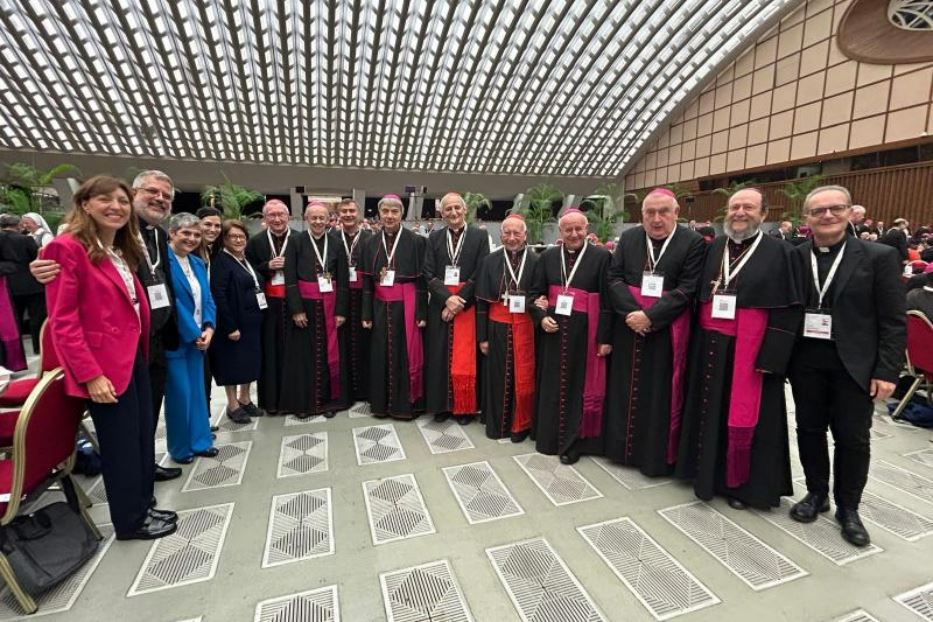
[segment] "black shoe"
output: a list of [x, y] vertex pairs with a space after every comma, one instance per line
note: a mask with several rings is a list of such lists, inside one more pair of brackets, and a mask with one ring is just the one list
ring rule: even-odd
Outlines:
[[808, 523], [813, 522], [818, 519], [818, 514], [826, 512], [830, 509], [830, 505], [828, 495], [816, 493], [808, 492], [803, 499], [793, 505], [790, 511], [790, 515], [793, 520], [803, 523]]
[[178, 520], [178, 516], [176, 512], [168, 510], [163, 510], [152, 507], [148, 511], [148, 515], [153, 518], [158, 519], [170, 523], [176, 523]]
[[245, 411], [248, 416], [253, 417], [261, 417], [265, 415], [265, 412], [263, 411], [251, 402], [245, 403], [239, 402], [241, 409]]
[[374, 418], [381, 419], [385, 419], [391, 416], [387, 413], [379, 412], [373, 412], [371, 413]]
[[158, 539], [169, 535], [175, 532], [177, 528], [177, 523], [165, 521], [150, 515], [146, 517], [141, 526], [134, 531], [129, 533], [116, 535], [116, 540], [130, 540], [134, 539], [145, 540]]
[[857, 510], [842, 508], [837, 506], [835, 516], [842, 528], [841, 532], [844, 540], [857, 547], [867, 547], [870, 543], [870, 537], [861, 520]]
[[464, 426], [469, 424], [473, 421], [473, 416], [467, 415], [454, 415], [454, 419], [459, 425]]
[[512, 443], [520, 443], [524, 441], [530, 435], [530, 430], [526, 430], [521, 432], [511, 434], [510, 439]]
[[178, 464], [182, 464], [186, 465], [192, 463], [194, 459], [194, 455], [183, 458], [179, 458], [171, 457], [172, 461]]
[[158, 482], [168, 481], [180, 477], [182, 473], [182, 469], [173, 467], [166, 467], [156, 464], [154, 468], [154, 480]]
[[218, 432], [219, 430], [219, 426], [210, 426], [210, 428], [209, 428], [212, 433]]
[[734, 497], [728, 497], [727, 502], [730, 507], [737, 510], [743, 510], [747, 508], [747, 505], [741, 500]]
[[334, 410], [329, 410], [331, 411], [326, 411], [322, 413], [325, 418], [329, 419], [334, 418], [337, 414], [338, 411]]
[[215, 447], [211, 447], [204, 450], [198, 452], [194, 452], [195, 456], [210, 458], [216, 457], [219, 453], [219, 449]]
[[569, 448], [565, 453], [560, 454], [560, 463], [566, 465], [570, 465], [574, 464], [578, 462], [580, 458], [580, 453], [573, 448]]
[[439, 413], [436, 413], [433, 418], [434, 422], [441, 423], [446, 421], [450, 418], [450, 413], [443, 412]]
[[232, 410], [234, 411], [227, 410], [227, 417], [235, 423], [240, 424], [247, 424], [251, 422], [250, 417], [245, 408], [241, 407]]

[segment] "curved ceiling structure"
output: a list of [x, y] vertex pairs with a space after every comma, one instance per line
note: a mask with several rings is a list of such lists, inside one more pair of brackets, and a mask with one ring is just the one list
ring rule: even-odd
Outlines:
[[378, 169], [518, 175], [612, 177], [622, 175], [642, 145], [713, 72], [748, 44], [750, 38], [800, 2], [796, 0], [592, 0], [81, 0], [0, 0], [0, 148], [153, 158]]

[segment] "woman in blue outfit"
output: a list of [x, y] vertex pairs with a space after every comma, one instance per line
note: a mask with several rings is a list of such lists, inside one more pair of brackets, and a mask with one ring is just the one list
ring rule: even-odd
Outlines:
[[219, 452], [213, 445], [206, 403], [204, 379], [204, 357], [214, 333], [216, 311], [204, 262], [196, 254], [201, 242], [200, 220], [191, 213], [179, 213], [169, 220], [170, 252], [168, 256], [175, 293], [180, 344], [177, 350], [166, 350], [167, 372], [165, 414], [169, 454], [176, 463], [187, 464], [196, 456], [213, 457]]

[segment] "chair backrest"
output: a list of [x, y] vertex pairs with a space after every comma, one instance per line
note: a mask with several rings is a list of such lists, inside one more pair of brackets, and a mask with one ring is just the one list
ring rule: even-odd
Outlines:
[[33, 491], [63, 464], [70, 468], [74, 454], [77, 433], [85, 408], [84, 400], [68, 395], [65, 390], [64, 373], [60, 367], [45, 373], [27, 400], [18, 417], [14, 433], [12, 460], [14, 470], [8, 515], [15, 515], [20, 499]]
[[48, 324], [48, 320], [45, 320], [40, 329], [40, 342], [41, 346], [40, 357], [40, 366], [39, 377], [44, 372], [51, 371], [60, 366], [60, 364], [54, 346]]
[[907, 354], [910, 365], [917, 370], [921, 371], [928, 376], [933, 375], [933, 325], [927, 317], [919, 310], [909, 310], [907, 314]]

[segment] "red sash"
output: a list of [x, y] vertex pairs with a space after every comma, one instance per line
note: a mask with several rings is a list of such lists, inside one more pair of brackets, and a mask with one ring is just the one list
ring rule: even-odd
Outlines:
[[336, 295], [334, 291], [322, 293], [317, 282], [298, 280], [298, 287], [300, 295], [303, 299], [322, 300], [324, 305], [325, 325], [327, 344], [327, 353], [330, 383], [331, 399], [339, 398], [341, 389], [340, 378], [340, 360], [335, 311], [336, 303]]
[[513, 343], [513, 356], [515, 379], [515, 401], [511, 432], [518, 433], [531, 428], [535, 391], [535, 363], [534, 326], [531, 316], [527, 313], [511, 313], [506, 306], [498, 303], [489, 303], [489, 319], [495, 322], [512, 325]]
[[264, 288], [265, 294], [268, 298], [273, 298], [284, 299], [286, 294], [285, 293], [285, 284], [277, 285], [273, 285], [267, 281]]
[[[476, 384], [476, 343], [475, 310], [472, 306], [457, 314], [453, 321], [453, 337], [450, 374], [453, 391], [453, 414], [473, 414], [477, 413]], [[446, 287], [451, 294], [458, 294], [464, 283], [455, 286], [451, 285]]]
[[423, 355], [421, 330], [418, 328], [415, 316], [417, 291], [414, 283], [395, 283], [392, 287], [375, 286], [375, 298], [382, 302], [402, 302], [404, 310], [406, 345], [409, 367], [409, 397], [412, 404], [423, 396]]

